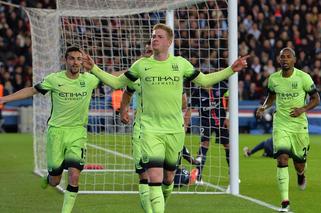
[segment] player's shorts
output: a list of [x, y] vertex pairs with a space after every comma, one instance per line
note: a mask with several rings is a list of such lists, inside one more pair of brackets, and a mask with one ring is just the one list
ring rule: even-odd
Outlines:
[[47, 161], [48, 171], [50, 175], [55, 176], [61, 175], [64, 169], [72, 168], [76, 168], [82, 170], [84, 166], [86, 157], [86, 152], [87, 132], [86, 128], [82, 127], [59, 128], [55, 127], [49, 127], [47, 131]]
[[142, 158], [141, 148], [140, 131], [140, 127], [139, 123], [135, 120], [133, 127], [132, 140], [132, 152], [134, 160], [136, 173], [140, 174], [144, 172], [145, 172], [145, 169], [143, 167], [141, 162]]
[[204, 119], [201, 119], [201, 129], [200, 127], [201, 142], [208, 141], [210, 141], [211, 135], [214, 131], [215, 133], [215, 143], [222, 144], [229, 144], [229, 130], [225, 127], [224, 126], [224, 119], [220, 119], [220, 126], [216, 125], [213, 119], [206, 118], [202, 118]]
[[306, 160], [310, 146], [309, 138], [309, 134], [307, 133], [299, 133], [289, 132], [280, 130], [277, 130], [273, 131], [273, 149], [274, 157], [276, 158], [281, 154], [287, 154], [291, 157], [292, 157], [295, 162], [302, 163], [306, 162]]
[[180, 133], [169, 133], [165, 134], [149, 133], [144, 132], [141, 134], [142, 150], [142, 162], [145, 169], [159, 167], [169, 171], [173, 171], [176, 170], [180, 154], [184, 144], [185, 134], [184, 132]]

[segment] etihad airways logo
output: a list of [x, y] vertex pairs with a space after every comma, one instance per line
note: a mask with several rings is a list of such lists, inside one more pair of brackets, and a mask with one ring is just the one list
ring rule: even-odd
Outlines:
[[299, 93], [279, 93], [278, 96], [280, 99], [285, 100], [291, 100], [299, 96]]
[[148, 84], [149, 83], [153, 85], [173, 85], [178, 82], [180, 81], [180, 77], [178, 76], [147, 76], [146, 78], [145, 76], [145, 80]]
[[82, 99], [82, 98], [87, 96], [87, 92], [70, 93], [68, 92], [61, 92], [57, 94], [60, 96], [60, 97], [65, 99], [66, 100], [78, 100]]

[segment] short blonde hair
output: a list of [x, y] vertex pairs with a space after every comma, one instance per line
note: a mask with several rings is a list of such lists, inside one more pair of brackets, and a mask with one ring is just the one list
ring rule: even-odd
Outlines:
[[172, 29], [168, 26], [164, 24], [160, 23], [159, 23], [155, 25], [154, 24], [153, 31], [158, 29], [162, 29], [163, 30], [167, 33], [169, 40], [173, 40], [174, 34]]

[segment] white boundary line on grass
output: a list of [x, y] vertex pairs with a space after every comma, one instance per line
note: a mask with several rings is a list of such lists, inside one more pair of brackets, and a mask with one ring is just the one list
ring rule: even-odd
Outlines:
[[109, 149], [103, 148], [103, 147], [92, 144], [87, 143], [87, 146], [89, 146], [96, 149], [104, 151], [107, 153], [113, 154], [113, 155], [122, 157], [128, 159], [132, 160], [134, 159], [130, 156], [116, 151], [113, 151]]
[[254, 198], [239, 194], [240, 195], [235, 195], [233, 196], [239, 197], [243, 199], [248, 200], [257, 204], [261, 206], [268, 207], [266, 208], [272, 209], [276, 211], [279, 211], [280, 209], [280, 207], [277, 207], [275, 206], [260, 200]]

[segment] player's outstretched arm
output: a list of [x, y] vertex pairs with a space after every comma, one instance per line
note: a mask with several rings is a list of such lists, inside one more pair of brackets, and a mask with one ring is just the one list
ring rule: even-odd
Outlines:
[[125, 91], [122, 96], [121, 104], [120, 109], [120, 114], [121, 122], [125, 124], [128, 124], [130, 121], [128, 110], [132, 95], [132, 93], [130, 93], [126, 91]]
[[232, 65], [232, 66], [226, 68], [220, 71], [207, 74], [200, 73], [193, 81], [195, 83], [201, 86], [206, 87], [213, 85], [229, 77], [236, 72], [238, 72], [247, 67], [247, 61], [246, 61], [249, 56], [245, 56], [237, 59]]
[[22, 89], [10, 95], [6, 96], [0, 97], [0, 104], [1, 104], [17, 100], [19, 100], [23, 99], [28, 98], [38, 93], [38, 91], [33, 87], [29, 87]]
[[112, 87], [112, 88], [117, 89], [125, 87], [130, 81], [124, 74], [122, 74], [119, 76], [114, 76], [102, 70], [96, 65], [95, 64], [92, 58], [87, 54], [83, 53], [84, 54], [83, 61], [83, 67], [88, 71], [89, 71], [102, 81], [105, 84]]

